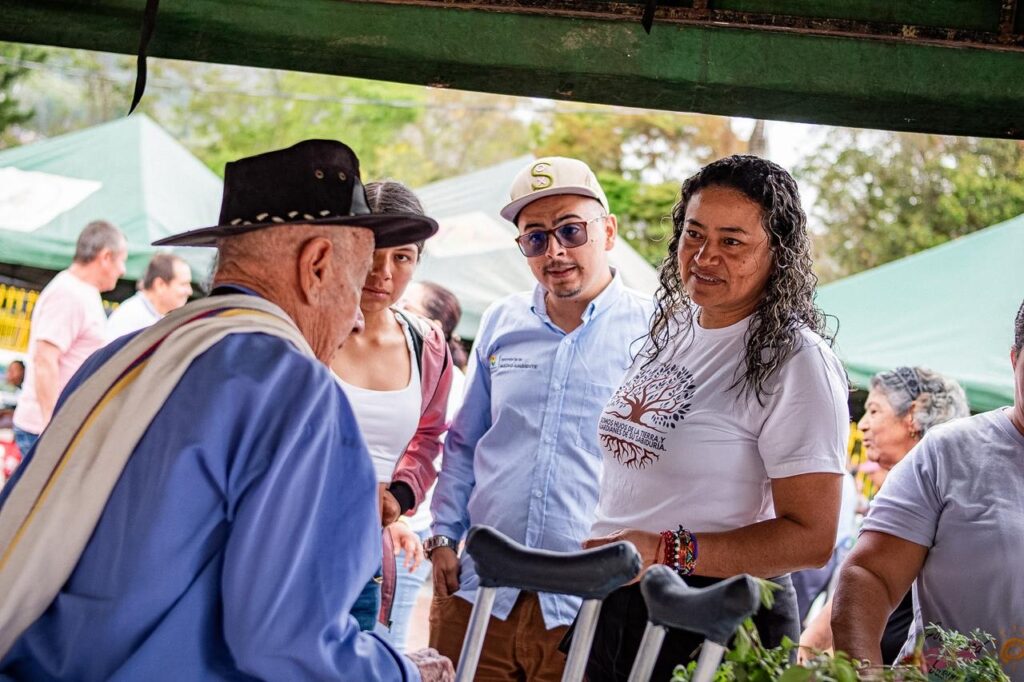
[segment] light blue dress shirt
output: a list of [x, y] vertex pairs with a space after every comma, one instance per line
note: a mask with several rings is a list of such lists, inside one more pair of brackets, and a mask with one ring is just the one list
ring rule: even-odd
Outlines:
[[[492, 305], [483, 316], [472, 356], [464, 402], [447, 435], [442, 466], [432, 504], [433, 533], [461, 539], [472, 524], [487, 524], [529, 547], [560, 551], [577, 551], [590, 532], [599, 492], [602, 458], [597, 439], [598, 416], [641, 347], [654, 306], [650, 298], [626, 288], [618, 275], [585, 310], [580, 327], [567, 334], [547, 317], [543, 288], [510, 296]], [[571, 623], [580, 605], [578, 598], [543, 593], [539, 598], [547, 628]], [[478, 583], [472, 560], [465, 553], [461, 559], [461, 589], [455, 594], [472, 603]], [[506, 620], [518, 596], [518, 590], [499, 589], [492, 614]]]

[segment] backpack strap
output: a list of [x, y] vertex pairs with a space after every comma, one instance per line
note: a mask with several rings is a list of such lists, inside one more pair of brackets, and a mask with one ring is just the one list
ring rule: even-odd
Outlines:
[[422, 376], [422, 357], [425, 337], [423, 331], [420, 326], [420, 322], [401, 310], [394, 308], [394, 312], [403, 322], [409, 331], [414, 353], [416, 360], [418, 373]]

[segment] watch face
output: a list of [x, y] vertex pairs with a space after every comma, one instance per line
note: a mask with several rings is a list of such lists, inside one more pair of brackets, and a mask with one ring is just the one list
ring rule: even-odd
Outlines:
[[440, 547], [452, 547], [454, 546], [450, 538], [443, 536], [433, 536], [424, 543], [424, 549], [426, 552], [430, 552]]

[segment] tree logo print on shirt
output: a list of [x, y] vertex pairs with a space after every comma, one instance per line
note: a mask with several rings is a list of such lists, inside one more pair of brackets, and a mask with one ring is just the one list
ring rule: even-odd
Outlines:
[[669, 429], [674, 429], [690, 410], [692, 396], [695, 388], [692, 374], [687, 368], [681, 368], [675, 364], [668, 364], [642, 370], [629, 381], [618, 389], [610, 404], [616, 410], [609, 413], [616, 417], [648, 427], [664, 433]]
[[695, 385], [692, 372], [675, 364], [667, 364], [643, 369], [619, 388], [605, 409], [599, 424], [599, 434], [601, 443], [619, 463], [629, 468], [645, 468], [659, 459], [664, 450], [664, 435], [682, 421], [691, 408]]
[[998, 641], [1002, 641], [999, 653], [1001, 663], [1005, 666], [1024, 660], [1024, 627], [1017, 626], [1001, 632], [1001, 636]]

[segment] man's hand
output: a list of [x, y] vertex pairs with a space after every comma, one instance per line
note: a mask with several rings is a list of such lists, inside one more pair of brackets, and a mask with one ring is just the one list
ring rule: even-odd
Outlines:
[[441, 655], [434, 649], [426, 648], [411, 653], [407, 656], [418, 669], [423, 682], [454, 682], [455, 672], [451, 660]]
[[386, 527], [397, 521], [401, 514], [401, 509], [399, 503], [392, 493], [387, 488], [386, 484], [379, 484], [380, 511], [382, 523], [382, 527]]
[[641, 573], [632, 582], [637, 582], [645, 571], [652, 565], [660, 563], [664, 553], [663, 544], [660, 534], [638, 530], [629, 529], [617, 531], [606, 536], [588, 539], [583, 542], [583, 549], [590, 549], [621, 541], [627, 541], [632, 543], [639, 553], [643, 563]]
[[460, 568], [457, 553], [450, 547], [438, 547], [432, 551], [430, 558], [433, 568], [434, 591], [438, 596], [447, 597], [458, 591], [459, 587]]

